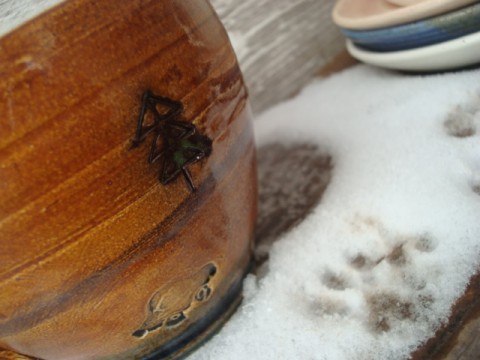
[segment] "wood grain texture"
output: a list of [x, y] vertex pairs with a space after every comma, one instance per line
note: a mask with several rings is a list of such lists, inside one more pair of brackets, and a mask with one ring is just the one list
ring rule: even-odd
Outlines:
[[462, 295], [452, 307], [452, 312], [447, 322], [436, 332], [435, 336], [428, 340], [425, 344], [412, 354], [413, 360], [475, 360], [480, 359], [480, 274], [473, 276], [463, 296]]
[[445, 355], [442, 359], [449, 360], [473, 360], [480, 359], [480, 306], [474, 318], [465, 320], [457, 336], [453, 339], [455, 342], [449, 351]]
[[[223, 300], [243, 276], [249, 264], [256, 205], [254, 147], [245, 87], [227, 36], [208, 2], [134, 0], [126, 2], [72, 0], [50, 11], [0, 40], [0, 113], [5, 115], [0, 118], [0, 198], [0, 348], [43, 359], [134, 358], [148, 354], [187, 333], [208, 314], [224, 304]], [[180, 178], [164, 187], [158, 180], [161, 164], [148, 164], [151, 138], [137, 147], [132, 147], [142, 95], [146, 90], [182, 102], [184, 109], [176, 120], [195, 125], [198, 131], [213, 140], [211, 156], [187, 167], [199, 191], [191, 193]]]
[[344, 39], [333, 23], [330, 15], [334, 4], [334, 0], [246, 0], [242, 1], [232, 0], [210, 0], [227, 30], [238, 58], [251, 98], [252, 105], [255, 112], [260, 112], [270, 106], [295, 94], [319, 72], [321, 68], [332, 62], [337, 55], [344, 49]]
[[259, 204], [255, 237], [256, 241], [255, 256], [256, 264], [260, 272], [264, 272], [260, 266], [267, 260], [272, 244], [281, 238], [282, 234], [290, 230], [302, 221], [320, 201], [330, 181], [333, 167], [330, 156], [320, 151], [316, 145], [307, 143], [289, 144], [273, 143], [260, 147], [257, 152], [258, 162]]
[[0, 37], [20, 26], [29, 20], [65, 0], [2, 0], [0, 3]]

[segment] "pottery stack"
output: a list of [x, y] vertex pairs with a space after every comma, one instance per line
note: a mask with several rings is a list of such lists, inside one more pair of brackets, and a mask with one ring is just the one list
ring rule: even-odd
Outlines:
[[347, 39], [347, 48], [351, 55], [359, 60], [374, 65], [392, 69], [421, 72], [439, 71], [464, 67], [480, 63], [480, 1], [468, 0], [339, 0], [333, 11], [333, 19]]

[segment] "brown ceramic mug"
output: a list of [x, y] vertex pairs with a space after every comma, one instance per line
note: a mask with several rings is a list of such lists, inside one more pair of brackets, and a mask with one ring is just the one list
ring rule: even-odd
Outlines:
[[33, 357], [43, 359], [106, 359], [168, 358], [183, 354], [225, 319], [239, 301], [242, 279], [250, 264], [252, 235], [256, 210], [256, 180], [253, 139], [245, 87], [229, 40], [207, 0], [117, 1], [70, 0], [50, 10], [0, 39], [0, 352], [1, 358]]

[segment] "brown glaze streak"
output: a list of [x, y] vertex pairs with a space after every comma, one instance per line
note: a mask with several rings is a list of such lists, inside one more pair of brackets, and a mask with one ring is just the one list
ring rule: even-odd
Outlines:
[[[128, 358], [146, 355], [177, 337], [193, 322], [212, 312], [234, 283], [238, 284], [249, 263], [256, 208], [256, 181], [255, 155], [245, 89], [237, 63], [226, 35], [207, 1], [160, 0], [102, 1], [72, 0], [64, 3], [0, 40], [0, 113], [5, 114], [0, 120], [0, 291], [0, 348], [44, 359], [83, 358], [109, 358], [118, 354], [128, 354]], [[164, 187], [158, 183], [158, 170], [148, 165], [148, 146], [131, 149], [142, 93], [147, 90], [183, 103], [182, 121], [190, 122], [213, 141], [211, 156], [188, 167], [199, 189], [194, 195], [190, 193], [181, 178]], [[215, 289], [208, 301], [190, 309], [188, 320], [164, 333], [138, 339], [131, 335], [145, 319], [145, 306], [154, 292], [176, 279], [186, 279], [211, 261], [219, 268], [210, 285]]]
[[[74, 131], [80, 132], [86, 125], [85, 118], [77, 118], [75, 123], [68, 123], [68, 127], [57, 124], [60, 120], [65, 121], [64, 117], [68, 117], [73, 111], [82, 112], [87, 111], [84, 106], [89, 105], [97, 99], [102, 97], [105, 87], [119, 87], [118, 81], [125, 82], [125, 77], [134, 77], [146, 67], [156, 60], [164, 53], [170, 51], [188, 38], [188, 34], [184, 34], [174, 40], [174, 41], [135, 65], [129, 67], [123, 72], [113, 78], [97, 84], [97, 88], [91, 93], [82, 93], [80, 99], [63, 111], [48, 118], [44, 122], [40, 120], [37, 126], [30, 129], [13, 142], [4, 145], [0, 151], [0, 162], [5, 166], [13, 162], [26, 163], [34, 163], [38, 153], [30, 149], [21, 149], [28, 152], [19, 158], [18, 148], [14, 147], [17, 141], [31, 143], [41, 142], [43, 136], [53, 136], [53, 133], [63, 132], [63, 134], [57, 134], [59, 147], [63, 137], [69, 137], [70, 142], [75, 140]], [[65, 176], [73, 176], [83, 169], [82, 165], [88, 165], [88, 161], [94, 160], [93, 155], [108, 151], [112, 144], [102, 143], [95, 145], [103, 147], [96, 153], [89, 149], [89, 154], [92, 158], [88, 157], [84, 159], [78, 154], [77, 162], [67, 165], [76, 165], [68, 173], [60, 172], [54, 180], [50, 174], [47, 184], [40, 183], [43, 187], [38, 185], [41, 179], [37, 179], [37, 186], [33, 189], [25, 190], [14, 188], [9, 196], [0, 205], [0, 216], [21, 210], [21, 207], [35, 200], [46, 192], [53, 189], [61, 183]], [[91, 121], [97, 122], [96, 127], [97, 131], [104, 131], [110, 133], [112, 137], [118, 134], [119, 129], [112, 124], [94, 117]], [[212, 14], [202, 21], [197, 26], [197, 31], [212, 19]], [[28, 116], [16, 110], [15, 116], [23, 120]], [[15, 134], [22, 133], [15, 128], [15, 132], [6, 130], [4, 134]], [[188, 94], [182, 94], [179, 100], [183, 102]], [[114, 146], [125, 146], [123, 142], [118, 142]], [[32, 112], [33, 103], [26, 111]], [[206, 74], [203, 81], [209, 80]], [[55, 151], [55, 148], [50, 148], [49, 151]], [[16, 187], [23, 184], [15, 184]], [[6, 221], [3, 218], [0, 222]], [[72, 142], [72, 146], [77, 145]], [[82, 150], [81, 145], [78, 150]], [[52, 166], [52, 171], [56, 170]]]
[[[52, 256], [57, 256], [60, 254], [60, 250], [65, 249], [66, 245], [73, 244], [77, 246], [82, 239], [90, 229], [86, 229], [76, 236], [71, 238], [67, 238], [67, 240], [58, 244], [58, 245], [40, 257], [33, 258], [28, 264], [28, 267], [12, 269], [12, 273], [17, 277], [10, 279], [13, 281], [20, 276], [28, 278], [32, 275], [27, 274], [27, 269], [29, 272], [38, 271], [38, 264], [45, 264], [49, 261], [53, 260]], [[92, 228], [103, 221], [112, 221], [119, 215], [116, 215], [112, 218], [97, 217], [96, 220]], [[237, 107], [241, 110], [245, 107], [245, 93], [238, 94], [244, 97], [237, 102]], [[153, 188], [146, 193], [146, 195], [137, 200], [133, 200], [133, 204], [141, 202], [144, 197], [149, 195], [153, 191], [157, 191], [157, 189]], [[233, 113], [229, 114], [229, 122], [237, 117], [239, 114], [238, 110], [233, 110]], [[0, 290], [2, 286], [7, 285], [10, 281], [5, 281], [0, 284]], [[251, 134], [247, 132], [244, 136], [251, 136]], [[215, 176], [220, 178], [223, 174], [215, 175]], [[241, 145], [238, 150], [243, 151]], [[38, 298], [41, 294], [34, 295]], [[224, 166], [229, 164], [224, 162]], [[221, 168], [217, 171], [222, 171]], [[219, 135], [220, 137], [224, 135]], [[212, 169], [214, 171], [218, 170]]]
[[[100, 153], [101, 157], [97, 159], [95, 163], [109, 161], [113, 161], [112, 156], [118, 155], [118, 149], [116, 147], [105, 154]], [[31, 230], [29, 234], [23, 234], [23, 236], [27, 235], [31, 237], [30, 245], [35, 247], [37, 241], [38, 235], [34, 232], [35, 228], [32, 228], [32, 224], [26, 223], [23, 225]], [[26, 210], [35, 211], [37, 212], [42, 209], [35, 209], [23, 209], [19, 216], [16, 216], [11, 219], [11, 225], [18, 229], [17, 225], [19, 218], [21, 219], [23, 214]], [[18, 193], [14, 191], [16, 189], [12, 189], [12, 191], [9, 191], [5, 194], [7, 197], [1, 204], [9, 204], [11, 199], [8, 199], [8, 196], [15, 196], [21, 198], [22, 192]], [[43, 191], [47, 191], [50, 189], [42, 189], [39, 185], [38, 177], [33, 188], [28, 188], [29, 193], [42, 190]], [[34, 165], [35, 161], [35, 158], [27, 159], [21, 159], [21, 160], [17, 158], [18, 161], [20, 161], [26, 166], [25, 164], [30, 164]], [[119, 172], [125, 164], [123, 163], [124, 159], [117, 156], [116, 157], [115, 161], [119, 162], [117, 168]], [[23, 245], [22, 247], [18, 249], [19, 253], [17, 257], [13, 260], [18, 263], [18, 262], [25, 250]], [[56, 204], [49, 204], [48, 208], [51, 213], [50, 215], [59, 216], [58, 212], [53, 213]], [[80, 154], [73, 156], [76, 161], [72, 161], [78, 163], [80, 158], [85, 158], [87, 154], [82, 154], [78, 153]], [[92, 218], [99, 219], [99, 222], [104, 219], [99, 218], [98, 214], [96, 214], [84, 220], [90, 223]], [[69, 173], [65, 173], [63, 170], [60, 175], [64, 176], [69, 176], [78, 175], [80, 172]], [[56, 137], [60, 138], [58, 142], [64, 141], [63, 139], [68, 137], [69, 134], [62, 134]], [[112, 127], [108, 127], [105, 129], [97, 129], [97, 131], [104, 131], [108, 133], [112, 133]], [[127, 140], [120, 144], [120, 147], [127, 147], [130, 142], [129, 137]], [[13, 233], [5, 235], [7, 237], [18, 238], [18, 233], [13, 232]], [[84, 168], [87, 172], [90, 167], [91, 171], [89, 172], [92, 173], [95, 171], [98, 171], [98, 169], [92, 169], [91, 168], [92, 164], [88, 164], [88, 168]], [[130, 166], [134, 166], [139, 162], [136, 158], [131, 160]], [[49, 187], [51, 183], [55, 183], [55, 179], [52, 179], [50, 175], [48, 178], [49, 182]], [[1, 224], [3, 229], [8, 229], [8, 221], [6, 224], [2, 222]], [[232, 69], [236, 70], [237, 76], [236, 82], [238, 80], [238, 69], [235, 64]], [[73, 242], [77, 236], [82, 234], [78, 234], [73, 233]], [[45, 205], [45, 199], [43, 198], [38, 201]], [[1, 259], [5, 262], [12, 261], [13, 259]], [[80, 117], [79, 122], [85, 122], [84, 118]], [[58, 234], [58, 231], [61, 231], [61, 229], [55, 229], [55, 234]], [[124, 206], [124, 202], [117, 204], [121, 207]], [[88, 154], [92, 153], [92, 149], [90, 147]], [[182, 98], [183, 101], [188, 101], [188, 97], [184, 99]], [[93, 120], [98, 122], [98, 118], [93, 118]], [[51, 196], [52, 197], [57, 195], [54, 192]], [[125, 199], [126, 202], [131, 201], [130, 199]], [[32, 176], [31, 172], [29, 170], [28, 173]], [[209, 79], [207, 78], [201, 81], [205, 81]], [[81, 132], [81, 127], [77, 129]], [[26, 199], [32, 201], [36, 199]], [[71, 147], [76, 146], [73, 143]], [[2, 165], [6, 163], [2, 161]], [[40, 130], [37, 133], [41, 134]], [[126, 118], [131, 122], [132, 120]], [[112, 106], [116, 106], [113, 103]], [[133, 119], [133, 113], [131, 118]], [[49, 133], [48, 136], [52, 136]], [[32, 156], [36, 156], [34, 153]], [[9, 176], [6, 173], [5, 176]], [[14, 186], [18, 186], [15, 183]], [[24, 198], [22, 201], [26, 201]], [[76, 228], [74, 231], [77, 232]], [[222, 63], [218, 65], [223, 65]], [[89, 194], [84, 194], [85, 196]], [[11, 258], [11, 253], [9, 257]], [[15, 269], [16, 271], [20, 269]], [[52, 149], [55, 150], [55, 147]], [[130, 114], [126, 114], [127, 116]], [[51, 169], [52, 171], [55, 169]], [[89, 174], [92, 176], [93, 174]], [[51, 146], [51, 144], [48, 145]], [[107, 158], [104, 157], [107, 156]], [[70, 179], [67, 180], [70, 181]], [[109, 180], [112, 181], [112, 179]]]
[[[87, 229], [79, 233], [77, 232], [68, 235], [67, 239], [63, 243], [57, 244], [52, 248], [42, 255], [35, 258], [26, 263], [21, 264], [17, 267], [11, 268], [10, 271], [0, 275], [0, 281], [8, 279], [13, 274], [17, 274], [22, 271], [36, 263], [37, 263], [47, 258], [53, 254], [57, 252], [62, 248], [70, 243], [75, 241], [82, 237]], [[129, 140], [120, 145], [120, 147], [116, 147], [104, 156], [95, 162], [114, 161], [122, 161], [122, 159], [112, 159], [113, 156], [117, 155], [116, 153], [123, 148], [129, 147], [131, 140]], [[98, 224], [107, 219], [96, 213], [92, 218], [87, 220], [92, 224]], [[236, 74], [235, 82], [238, 82], [238, 75], [239, 71], [237, 66], [228, 71], [228, 75], [226, 79], [231, 80], [232, 74]], [[231, 122], [236, 117], [232, 116], [228, 116], [229, 121], [225, 124], [213, 125], [217, 129], [219, 125], [223, 127]], [[91, 166], [90, 164], [88, 168], [82, 169], [82, 171], [74, 175], [82, 175], [82, 173], [86, 171], [90, 173], [89, 176], [94, 171], [90, 170]], [[56, 196], [55, 190], [63, 190], [62, 187], [63, 185], [68, 185], [69, 181], [60, 185], [62, 186], [58, 187], [49, 195]], [[125, 165], [124, 163], [119, 163], [116, 168], [118, 171], [122, 171]], [[11, 216], [15, 226], [17, 227], [18, 217]], [[203, 110], [204, 113], [208, 111], [213, 105], [211, 104]], [[24, 226], [32, 229], [31, 224], [25, 224]], [[51, 205], [50, 204], [49, 209], [53, 210], [55, 203]], [[119, 174], [115, 173], [111, 173], [112, 178]], [[36, 210], [30, 208], [24, 210], [34, 211]], [[17, 237], [17, 234], [12, 234], [12, 237]], [[125, 199], [125, 201], [132, 201], [132, 199]], [[125, 203], [121, 203], [117, 206], [121, 206]], [[82, 194], [78, 194], [85, 196], [89, 194]], [[43, 199], [42, 197], [39, 202], [42, 204], [41, 202]], [[135, 166], [135, 164], [130, 164], [131, 166]], [[20, 251], [24, 251], [21, 248]], [[100, 179], [103, 181], [105, 179]], [[232, 82], [234, 81], [232, 78]], [[93, 221], [90, 219], [94, 219]], [[1, 221], [0, 225], [2, 225]]]
[[10, 351], [2, 350], [0, 348], [0, 359], [5, 360], [32, 360], [32, 358], [24, 356], [14, 353]]
[[174, 239], [182, 227], [186, 226], [195, 212], [199, 211], [202, 205], [215, 189], [216, 185], [215, 177], [221, 178], [232, 169], [232, 166], [245, 154], [247, 150], [253, 148], [251, 128], [245, 128], [229, 154], [215, 171], [215, 176], [211, 174], [200, 186], [200, 190], [180, 204], [169, 216], [149, 232], [141, 237], [138, 241], [105, 267], [94, 272], [89, 277], [70, 289], [65, 289], [64, 293], [45, 303], [41, 303], [41, 299], [36, 301], [39, 303], [34, 311], [27, 313], [19, 314], [5, 322], [0, 323], [0, 337], [8, 336], [33, 326], [53, 316], [57, 316], [78, 302], [85, 302], [102, 295], [102, 293], [94, 290], [104, 284], [101, 289], [104, 294], [110, 291], [108, 284], [113, 284], [113, 280], [132, 265], [141, 260], [154, 249], [163, 246], [167, 242]]
[[[177, 46], [188, 37], [187, 33], [177, 30], [173, 36], [165, 36], [165, 32], [173, 22], [171, 13], [166, 12], [168, 4], [151, 1], [131, 1], [114, 4], [103, 1], [87, 3], [80, 0], [75, 0], [66, 3], [56, 10], [45, 14], [33, 24], [27, 24], [23, 30], [1, 39], [0, 45], [2, 49], [0, 74], [5, 75], [15, 72], [8, 81], [0, 85], [3, 90], [17, 90], [12, 96], [20, 97], [17, 87], [28, 88], [36, 80], [40, 83], [36, 86], [42, 86], [45, 80], [41, 76], [55, 66], [64, 68], [73, 63], [77, 67], [69, 71], [82, 71], [80, 74], [71, 73], [73, 79], [48, 79], [50, 86], [58, 86], [61, 93], [57, 103], [48, 103], [48, 94], [37, 93], [36, 97], [46, 108], [32, 116], [30, 109], [19, 109], [17, 115], [19, 119], [30, 121], [19, 123], [15, 130], [5, 127], [7, 135], [3, 137], [0, 143], [5, 150], [7, 144], [18, 140], [44, 123], [52, 120], [93, 96], [105, 86], [117, 80], [124, 80], [124, 75], [131, 75], [144, 65], [148, 65], [156, 58]], [[103, 61], [116, 65], [113, 73], [99, 74], [89, 67], [90, 63], [83, 63], [77, 60], [86, 46], [104, 46], [104, 52], [112, 55]], [[134, 36], [129, 47], [119, 49], [126, 58], [122, 58], [111, 49], [116, 44], [104, 35], [106, 31], [112, 36], [120, 35], [127, 30]], [[146, 24], [154, 30], [163, 30], [161, 45], [150, 43], [150, 38], [137, 30]], [[204, 13], [205, 18], [199, 19], [189, 31], [197, 31], [215, 16], [211, 13]], [[154, 22], [144, 24], [145, 16], [158, 15]], [[88, 84], [77, 84], [76, 79], [80, 75]], [[64, 13], [68, 14], [70, 25], [61, 17]], [[80, 5], [83, 9], [76, 17], [74, 13]], [[72, 58], [66, 59], [65, 52], [70, 53]], [[100, 15], [108, 13], [107, 17]]]

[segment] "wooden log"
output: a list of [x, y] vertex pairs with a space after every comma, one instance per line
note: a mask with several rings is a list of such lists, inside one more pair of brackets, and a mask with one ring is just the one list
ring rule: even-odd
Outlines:
[[344, 49], [344, 39], [331, 20], [331, 12], [334, 4], [334, 0], [266, 0], [262, 1], [254, 0], [211, 0], [213, 5], [226, 28], [238, 58], [252, 101], [254, 111], [259, 112], [280, 101], [288, 98], [295, 94], [327, 65], [331, 63]]

